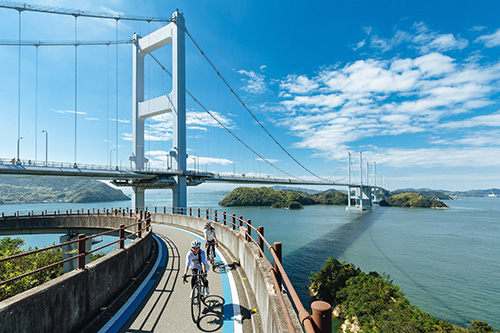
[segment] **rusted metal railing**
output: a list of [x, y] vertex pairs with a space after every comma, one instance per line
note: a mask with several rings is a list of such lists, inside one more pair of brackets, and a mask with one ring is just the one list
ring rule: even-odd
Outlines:
[[[90, 236], [83, 234], [78, 234], [78, 239], [51, 246], [22, 253], [8, 257], [0, 258], [0, 263], [7, 262], [11, 260], [23, 257], [45, 251], [77, 243], [78, 245], [78, 255], [57, 262], [6, 280], [0, 282], [0, 286], [6, 284], [10, 283], [23, 278], [57, 266], [73, 260], [77, 260], [79, 269], [85, 268], [85, 264], [86, 256], [118, 243], [121, 250], [125, 245], [125, 240], [129, 239], [135, 236], [142, 239], [142, 232], [151, 230], [151, 213], [142, 211], [134, 217], [131, 210], [130, 211], [128, 218], [134, 218], [138, 221], [126, 226], [121, 224], [119, 228], [110, 230]], [[110, 234], [116, 232], [120, 233], [118, 239], [105, 245], [89, 251], [85, 251], [85, 242], [88, 240]], [[119, 209], [114, 209], [110, 212], [116, 217], [120, 213], [125, 216], [125, 210]], [[21, 218], [20, 212], [16, 212], [13, 216], [6, 216], [2, 214], [3, 219]], [[74, 212], [71, 210], [65, 214], [80, 216], [80, 211]], [[135, 225], [137, 229], [135, 232], [129, 231], [129, 235], [125, 236], [125, 231], [134, 227]], [[36, 216], [31, 211], [26, 216], [32, 218]], [[39, 216], [49, 216], [45, 211]], [[92, 215], [99, 215], [99, 208], [96, 213], [92, 213]], [[55, 216], [61, 215], [58, 210], [58, 214], [54, 211]], [[91, 216], [89, 209], [86, 216]], [[106, 210], [107, 214], [111, 213]]]

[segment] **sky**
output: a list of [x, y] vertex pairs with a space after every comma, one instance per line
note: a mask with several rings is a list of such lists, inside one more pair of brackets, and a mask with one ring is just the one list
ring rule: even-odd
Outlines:
[[[76, 9], [94, 13], [169, 18], [177, 8], [184, 15], [187, 30], [241, 100], [284, 150], [276, 144], [234, 96], [186, 36], [187, 89], [223, 124], [224, 129], [188, 96], [187, 103], [188, 167], [215, 172], [317, 180], [316, 176], [334, 181], [347, 182], [348, 153], [351, 153], [351, 182], [360, 182], [359, 156], [362, 151], [364, 180], [368, 162], [369, 180], [392, 189], [410, 187], [455, 190], [500, 188], [500, 105], [499, 101], [500, 47], [499, 1], [485, 1], [475, 4], [469, 1], [287, 1], [137, 1], [121, 0], [81, 1], [44, 0], [29, 2], [39, 7]], [[47, 146], [50, 161], [86, 164], [128, 166], [131, 152], [131, 44], [88, 46], [70, 46], [0, 46], [0, 158], [10, 161], [17, 153], [18, 141], [21, 159], [44, 160]], [[108, 20], [29, 12], [0, 8], [0, 41], [18, 42], [20, 25], [22, 41], [117, 41], [129, 41], [135, 33], [144, 36], [165, 24]], [[171, 114], [150, 118], [146, 123], [146, 151], [152, 167], [168, 167], [172, 133]], [[149, 58], [146, 62], [145, 97], [151, 98], [170, 93], [170, 79], [156, 62]], [[152, 53], [167, 68], [171, 68], [171, 47]], [[234, 135], [259, 154], [252, 152], [236, 140]], [[294, 157], [304, 168], [297, 164], [287, 153]]]

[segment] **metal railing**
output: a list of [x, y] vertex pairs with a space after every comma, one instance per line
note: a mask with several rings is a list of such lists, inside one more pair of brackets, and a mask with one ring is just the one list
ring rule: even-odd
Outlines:
[[[78, 234], [78, 239], [47, 247], [30, 251], [7, 257], [0, 258], [0, 263], [2, 263], [19, 258], [77, 243], [78, 249], [78, 254], [69, 258], [51, 264], [23, 274], [0, 282], [0, 286], [49, 269], [73, 260], [78, 260], [78, 269], [85, 269], [86, 256], [118, 243], [119, 249], [123, 249], [125, 245], [125, 240], [129, 239], [133, 237], [142, 238], [142, 233], [151, 230], [151, 214], [141, 210], [132, 210], [128, 209], [115, 209], [111, 210], [107, 209], [101, 213], [98, 208], [96, 213], [94, 208], [92, 214], [90, 210], [80, 212], [80, 210], [74, 211], [70, 210], [65, 212], [55, 211], [50, 215], [46, 210], [41, 212], [38, 216], [48, 217], [53, 216], [98, 216], [103, 214], [109, 216], [118, 216], [127, 217], [138, 222], [127, 225], [121, 224], [119, 228], [113, 229], [97, 234], [90, 236], [83, 234]], [[86, 241], [92, 239], [116, 232], [120, 233], [118, 239], [105, 245], [89, 251], [86, 251], [85, 245]], [[31, 217], [36, 216], [34, 211], [30, 211], [25, 214], [21, 215], [19, 211], [10, 216], [2, 213], [2, 219], [9, 219], [23, 217]], [[131, 231], [132, 227], [136, 227], [136, 231]], [[129, 234], [125, 236], [127, 229]]]
[[[174, 207], [154, 207], [154, 213], [163, 213], [187, 215], [203, 218], [222, 224], [240, 232], [247, 242], [253, 242], [257, 247], [259, 251], [259, 257], [263, 258], [266, 265], [271, 274], [274, 283], [274, 287], [284, 314], [290, 332], [295, 331], [289, 311], [286, 305], [282, 289], [286, 288], [298, 313], [299, 321], [304, 326], [306, 333], [313, 333], [318, 325], [313, 322], [313, 318], [305, 308], [299, 298], [281, 263], [282, 259], [282, 242], [275, 242], [272, 246], [264, 237], [264, 227], [260, 226], [257, 228], [253, 226], [250, 219], [246, 220], [241, 216], [232, 215], [216, 210], [209, 209]], [[273, 264], [267, 259], [265, 251], [266, 247], [273, 259]], [[257, 239], [252, 238], [253, 233]], [[327, 319], [331, 321], [331, 316]]]
[[[71, 260], [78, 259], [78, 268], [85, 268], [85, 256], [117, 243], [120, 243], [120, 248], [124, 247], [124, 240], [136, 235], [140, 238], [142, 230], [151, 231], [151, 213], [175, 214], [191, 216], [207, 219], [239, 231], [246, 241], [254, 243], [258, 249], [260, 258], [263, 258], [266, 265], [271, 274], [274, 284], [274, 288], [279, 300], [288, 327], [291, 332], [295, 330], [292, 321], [291, 316], [285, 302], [283, 291], [287, 291], [297, 312], [299, 320], [307, 333], [317, 332], [319, 328], [329, 324], [331, 328], [331, 308], [324, 312], [329, 314], [325, 315], [315, 310], [314, 302], [312, 305], [313, 313], [312, 317], [303, 305], [282, 265], [282, 242], [274, 242], [272, 246], [264, 237], [264, 227], [260, 226], [256, 228], [252, 224], [250, 219], [246, 220], [241, 216], [231, 215], [217, 210], [196, 208], [156, 206], [157, 207], [144, 207], [144, 210], [134, 210], [129, 208], [107, 209], [78, 210], [54, 211], [52, 215], [46, 210], [38, 212], [33, 211], [17, 212], [12, 215], [6, 215], [2, 213], [1, 218], [6, 219], [24, 217], [30, 217], [38, 215], [45, 216], [75, 216], [84, 215], [127, 216], [131, 218], [135, 218], [138, 222], [126, 226], [122, 225], [117, 229], [111, 230], [91, 236], [79, 235], [79, 239], [45, 248], [24, 253], [18, 255], [0, 259], [0, 263], [12, 259], [78, 242], [78, 255], [31, 272], [5, 281], [1, 281], [0, 285], [5, 284]], [[120, 234], [118, 240], [94, 250], [85, 252], [85, 240], [97, 237], [118, 231]], [[136, 225], [138, 230], [125, 237], [125, 229], [132, 227]], [[273, 260], [272, 264], [266, 256], [266, 247]], [[145, 221], [145, 228], [141, 226]]]

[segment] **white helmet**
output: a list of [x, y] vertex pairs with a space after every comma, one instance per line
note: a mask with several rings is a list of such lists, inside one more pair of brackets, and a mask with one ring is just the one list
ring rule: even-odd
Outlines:
[[212, 225], [211, 224], [211, 222], [210, 221], [206, 221], [205, 223], [205, 227]]
[[194, 248], [201, 247], [201, 242], [198, 240], [196, 239], [191, 242], [191, 247]]

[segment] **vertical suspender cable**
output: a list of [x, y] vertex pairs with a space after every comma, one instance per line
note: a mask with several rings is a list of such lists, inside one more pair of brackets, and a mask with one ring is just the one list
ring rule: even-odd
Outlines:
[[106, 112], [107, 119], [106, 126], [106, 151], [105, 153], [107, 162], [106, 165], [110, 165], [111, 160], [110, 162], [109, 158], [108, 153], [110, 151], [109, 146], [109, 141], [110, 143], [109, 136], [109, 102], [110, 104], [109, 97], [109, 75], [110, 77], [109, 68], [109, 46], [110, 44], [108, 42], [106, 51], [107, 50], [106, 54], [107, 58], [106, 83], [106, 103], [107, 101]]
[[118, 112], [118, 99], [119, 101], [118, 94], [118, 82], [119, 76], [118, 78], [119, 73], [118, 58], [118, 24], [119, 20], [117, 17], [116, 22], [116, 73], [116, 113], [116, 128], [115, 126], [116, 135], [115, 140], [116, 138], [116, 147], [115, 152], [116, 150], [116, 156], [115, 161], [116, 159], [116, 163], [118, 166], [118, 146], [119, 148], [118, 141], [118, 125], [119, 121]]
[[37, 134], [38, 128], [37, 130], [38, 118], [38, 53], [39, 45], [41, 44], [37, 44], [36, 46], [35, 44], [36, 50], [35, 71], [35, 161], [37, 161]]
[[77, 32], [77, 23], [78, 15], [74, 14], [75, 20], [75, 55], [74, 53], [75, 58], [74, 63], [75, 63], [74, 68], [75, 66], [75, 77], [74, 90], [75, 88], [74, 97], [74, 137], [74, 166], [76, 169], [77, 165], [77, 121], [78, 107], [77, 109], [78, 103], [78, 54], [77, 49], [78, 51]]
[[22, 15], [21, 17], [22, 10], [18, 10], [19, 12], [19, 16], [18, 37], [19, 41], [18, 52], [18, 122], [17, 126], [18, 128], [17, 145], [17, 160], [19, 163], [20, 157], [20, 151], [21, 129], [21, 21]]

